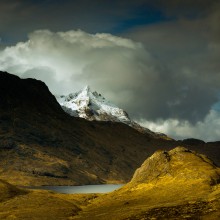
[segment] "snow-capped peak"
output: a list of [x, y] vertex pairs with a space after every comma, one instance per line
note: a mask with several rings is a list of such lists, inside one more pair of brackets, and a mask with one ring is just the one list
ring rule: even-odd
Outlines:
[[87, 96], [87, 94], [88, 96], [90, 92], [91, 94], [90, 87], [88, 85], [84, 87], [81, 91], [81, 95]]
[[92, 92], [89, 86], [87, 86], [78, 92], [69, 94], [70, 95], [65, 96], [61, 96], [57, 97], [57, 99], [60, 104], [66, 112], [73, 116], [80, 117], [84, 118], [88, 120], [113, 121], [116, 121], [125, 123], [126, 121], [130, 121], [130, 120], [127, 113], [122, 109], [121, 109], [115, 105], [106, 100], [102, 95], [96, 92], [97, 91]]
[[167, 138], [167, 136], [163, 134], [155, 133], [146, 128], [142, 127], [137, 123], [131, 120], [126, 112], [122, 109], [118, 107], [104, 98], [101, 94], [96, 92], [97, 91], [92, 92], [92, 91], [88, 85], [78, 92], [72, 93], [66, 96], [62, 95], [56, 97], [58, 101], [64, 110], [66, 112], [72, 116], [84, 118], [91, 121], [93, 120], [102, 121], [110, 121], [121, 122], [130, 126], [142, 133], [146, 133], [155, 137], [163, 138]]

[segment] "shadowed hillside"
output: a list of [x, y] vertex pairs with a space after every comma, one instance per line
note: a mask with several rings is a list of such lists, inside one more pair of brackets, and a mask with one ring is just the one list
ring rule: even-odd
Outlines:
[[[32, 79], [20, 79], [19, 77], [0, 71], [0, 178], [8, 181], [17, 185], [74, 185], [111, 182], [127, 182], [131, 177], [135, 169], [140, 166], [145, 159], [157, 149], [170, 149], [180, 144], [180, 142], [158, 139], [146, 134], [142, 134], [128, 126], [124, 124], [111, 122], [90, 122], [83, 119], [71, 117], [64, 112], [54, 97], [43, 82]], [[201, 153], [205, 153], [218, 164], [220, 164], [219, 156], [219, 143], [213, 143], [207, 144], [202, 142], [197, 144], [188, 142], [184, 145]]]

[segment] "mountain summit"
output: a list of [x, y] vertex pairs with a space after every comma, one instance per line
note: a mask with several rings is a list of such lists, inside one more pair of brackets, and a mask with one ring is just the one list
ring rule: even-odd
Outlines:
[[126, 112], [115, 105], [106, 100], [103, 96], [95, 91], [91, 91], [90, 87], [88, 85], [78, 92], [69, 94], [70, 95], [64, 96], [59, 96], [57, 99], [58, 101], [66, 112], [73, 116], [78, 117], [84, 118], [91, 121], [93, 120], [102, 121], [112, 121], [119, 122], [128, 123], [131, 121], [127, 113]]
[[160, 137], [169, 138], [165, 135], [160, 133], [155, 133], [148, 129], [139, 125], [139, 124], [132, 120], [130, 118], [127, 112], [107, 100], [99, 93], [91, 90], [89, 86], [85, 86], [81, 91], [75, 93], [71, 93], [67, 96], [61, 95], [62, 96], [57, 96], [57, 100], [60, 104], [66, 113], [67, 112], [71, 116], [83, 118], [90, 121], [107, 121], [120, 122], [126, 124], [142, 133], [146, 133], [152, 136], [156, 137]]

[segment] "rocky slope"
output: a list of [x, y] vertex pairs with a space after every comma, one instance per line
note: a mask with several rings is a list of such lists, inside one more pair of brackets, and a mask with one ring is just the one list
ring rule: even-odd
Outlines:
[[[119, 182], [128, 182], [136, 168], [138, 168], [145, 159], [156, 150], [161, 148], [167, 150], [182, 143], [174, 141], [169, 141], [159, 138], [155, 138], [148, 134], [143, 134], [130, 127], [123, 123], [94, 121], [88, 121], [84, 119], [72, 117], [65, 113], [59, 104], [43, 82], [32, 79], [21, 79], [18, 77], [4, 72], [0, 72], [0, 178], [16, 185], [74, 185]], [[199, 152], [206, 154], [216, 162], [220, 164], [218, 155], [220, 151], [219, 143], [201, 143], [197, 144], [188, 142], [185, 144], [191, 149], [195, 149]]]
[[220, 215], [220, 168], [217, 167], [205, 156], [189, 150], [183, 147], [178, 147], [169, 151], [157, 151], [143, 163], [141, 167], [137, 169], [131, 181], [120, 189], [107, 195], [102, 196], [93, 201], [93, 203], [80, 212], [74, 219], [88, 219], [90, 215], [90, 219], [128, 219], [214, 219], [218, 219]]
[[107, 121], [120, 122], [126, 124], [142, 133], [146, 133], [156, 138], [160, 138], [169, 139], [165, 134], [152, 132], [152, 131], [140, 125], [134, 121], [130, 119], [130, 118], [127, 112], [105, 99], [101, 94], [94, 91], [93, 93], [89, 86], [87, 86], [78, 92], [70, 94], [66, 96], [62, 95], [60, 96], [56, 96], [57, 100], [60, 104], [66, 113], [67, 112], [71, 116], [84, 118], [91, 121], [95, 120], [98, 121]]

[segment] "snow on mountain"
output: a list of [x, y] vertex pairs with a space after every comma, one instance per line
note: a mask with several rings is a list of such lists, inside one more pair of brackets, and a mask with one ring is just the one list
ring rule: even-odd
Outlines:
[[75, 93], [71, 93], [66, 96], [62, 95], [60, 96], [56, 96], [57, 100], [60, 104], [64, 110], [66, 112], [72, 116], [84, 118], [91, 121], [93, 120], [102, 121], [108, 121], [121, 122], [130, 126], [142, 133], [147, 133], [151, 135], [161, 137], [166, 135], [162, 134], [153, 132], [148, 129], [141, 126], [137, 123], [131, 120], [127, 112], [113, 104], [107, 100], [100, 94], [96, 92], [92, 92], [89, 86], [87, 86], [80, 91]]
[[69, 94], [70, 95], [65, 96], [61, 96], [57, 97], [57, 99], [60, 104], [66, 112], [73, 116], [78, 117], [84, 118], [88, 120], [109, 121], [116, 121], [125, 123], [130, 121], [130, 119], [127, 113], [123, 110], [119, 108], [115, 105], [106, 100], [105, 98], [96, 92], [92, 92], [89, 86], [86, 86], [85, 88], [78, 92]]

